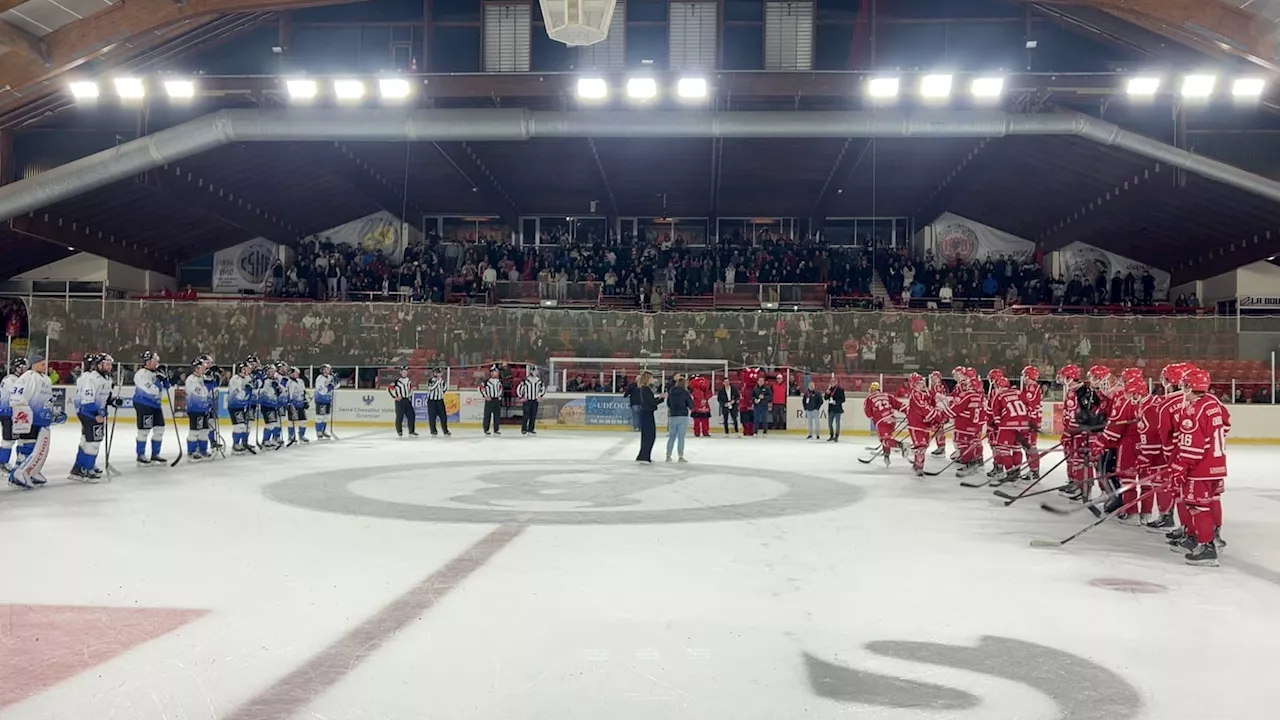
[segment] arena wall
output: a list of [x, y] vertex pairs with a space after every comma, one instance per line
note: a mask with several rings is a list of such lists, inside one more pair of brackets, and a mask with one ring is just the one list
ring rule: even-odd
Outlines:
[[[609, 394], [548, 393], [540, 407], [540, 426], [549, 429], [618, 431], [629, 428], [629, 410], [625, 398]], [[337, 427], [389, 428], [394, 426], [394, 405], [388, 393], [381, 389], [359, 390], [338, 390], [333, 418]], [[1280, 405], [1256, 404], [1227, 405], [1233, 423], [1229, 442], [1255, 444], [1280, 444]], [[450, 422], [462, 428], [480, 428], [484, 401], [476, 391], [447, 392], [446, 404]], [[871, 434], [868, 422], [862, 413], [860, 397], [850, 396], [843, 424], [844, 434], [867, 436]], [[1043, 411], [1045, 436], [1054, 437], [1061, 429], [1061, 403], [1045, 401]], [[788, 434], [797, 434], [806, 428], [800, 397], [788, 397]], [[420, 423], [426, 423], [425, 393], [417, 392], [413, 399]], [[119, 421], [133, 422], [134, 416], [131, 404], [119, 410]], [[219, 393], [220, 417], [227, 419], [226, 393]], [[712, 428], [718, 428], [720, 410], [712, 399]], [[655, 415], [660, 428], [665, 426], [665, 412], [660, 411]], [[132, 397], [133, 387], [124, 387], [121, 394], [128, 400]], [[821, 423], [825, 433], [827, 418], [824, 409], [821, 414]], [[70, 392], [70, 386], [58, 386], [61, 391]]]

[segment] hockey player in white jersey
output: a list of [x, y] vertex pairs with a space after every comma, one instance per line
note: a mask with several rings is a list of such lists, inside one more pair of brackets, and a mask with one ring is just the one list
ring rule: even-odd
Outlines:
[[28, 360], [24, 357], [13, 359], [9, 366], [8, 373], [0, 381], [0, 470], [7, 475], [21, 461], [21, 457], [14, 457], [14, 447], [17, 439], [13, 429], [13, 411], [11, 401], [12, 392], [20, 377], [28, 369]]
[[259, 402], [261, 409], [264, 428], [262, 447], [279, 450], [283, 445], [280, 417], [280, 410], [284, 403], [284, 381], [280, 374], [280, 370], [287, 370], [287, 364], [280, 362], [274, 366], [266, 365], [259, 392]]
[[108, 354], [93, 354], [86, 359], [84, 372], [77, 381], [73, 403], [82, 428], [82, 437], [74, 465], [67, 479], [85, 482], [95, 482], [102, 477], [102, 471], [96, 467], [97, 457], [105, 435], [107, 407], [119, 407], [123, 401], [113, 396], [112, 374], [114, 359]]
[[[161, 455], [165, 425], [162, 401], [171, 385], [167, 376], [159, 371], [160, 357], [155, 351], [146, 351], [141, 354], [142, 367], [135, 372], [134, 379], [135, 389], [133, 399], [138, 433], [136, 446], [137, 462], [142, 465], [163, 464], [168, 461]], [[147, 457], [147, 444], [149, 438], [151, 455]]]
[[317, 438], [328, 439], [332, 437], [328, 432], [329, 419], [332, 413], [335, 389], [339, 384], [333, 376], [331, 364], [323, 364], [320, 369], [320, 374], [314, 379], [315, 425]]
[[242, 362], [236, 366], [234, 375], [230, 378], [228, 386], [228, 409], [232, 425], [233, 454], [257, 453], [249, 444], [249, 426], [254, 398], [254, 380], [250, 376], [251, 368], [247, 362]]
[[285, 402], [290, 424], [288, 430], [288, 445], [292, 445], [299, 440], [304, 443], [309, 443], [306, 434], [306, 412], [309, 407], [306, 392], [306, 385], [301, 376], [301, 369], [293, 366], [288, 372], [289, 378], [285, 385]]
[[10, 484], [27, 490], [46, 483], [42, 470], [50, 450], [50, 424], [65, 421], [65, 414], [56, 413], [53, 403], [52, 385], [46, 375], [47, 365], [39, 355], [30, 357], [28, 369], [20, 377], [15, 385], [10, 398], [13, 411], [13, 432], [18, 437], [21, 454], [25, 456], [23, 462], [8, 475]]
[[186, 402], [186, 411], [189, 427], [187, 438], [187, 452], [191, 461], [198, 462], [209, 458], [209, 443], [210, 439], [209, 414], [211, 406], [211, 394], [204, 375], [207, 365], [201, 358], [192, 362], [191, 370], [185, 382]]

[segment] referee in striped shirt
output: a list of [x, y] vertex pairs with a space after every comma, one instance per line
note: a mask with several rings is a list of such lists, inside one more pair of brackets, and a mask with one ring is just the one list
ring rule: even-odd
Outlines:
[[530, 367], [527, 375], [521, 382], [517, 388], [517, 396], [522, 402], [522, 435], [536, 435], [536, 423], [538, 412], [539, 401], [545, 394], [545, 388], [540, 378], [536, 367]]
[[445, 436], [452, 436], [448, 428], [445, 398], [446, 384], [438, 367], [432, 370], [432, 377], [426, 390], [429, 423], [431, 436], [437, 436], [437, 418]]
[[400, 377], [387, 388], [395, 403], [395, 424], [397, 435], [403, 437], [403, 425], [407, 419], [409, 436], [417, 437], [415, 426], [415, 416], [412, 401], [413, 384], [408, 375], [408, 365], [399, 366]]
[[500, 424], [501, 406], [503, 394], [503, 386], [499, 374], [499, 369], [497, 365], [493, 365], [490, 370], [489, 378], [480, 388], [480, 392], [484, 400], [483, 421], [483, 429], [486, 436], [490, 434], [490, 428], [492, 420], [492, 431], [494, 435], [500, 435]]

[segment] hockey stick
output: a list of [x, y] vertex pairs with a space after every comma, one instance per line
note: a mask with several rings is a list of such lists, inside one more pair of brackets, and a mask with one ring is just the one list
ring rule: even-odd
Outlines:
[[[907, 421], [906, 417], [903, 417], [895, 426], [893, 433], [893, 437], [896, 439], [899, 433], [906, 427]], [[878, 452], [883, 450], [883, 443], [875, 446], [868, 446], [864, 449], [870, 451], [874, 450]]]
[[[1032, 459], [1032, 454], [1028, 445], [1024, 444], [1022, 446], [1026, 451], [1027, 455], [1024, 461], [1006, 471], [1005, 478], [1009, 478], [1009, 474], [1015, 471], [1019, 473], [1030, 466]], [[977, 484], [963, 482], [959, 483], [965, 487], [979, 487], [993, 483], [998, 486], [1017, 480], [1007, 480], [998, 476], [994, 477], [987, 475], [985, 483]], [[1039, 483], [1043, 476], [1050, 473], [1066, 461], [1065, 457], [1054, 465], [1039, 478], [1023, 490], [1023, 494]], [[1037, 450], [1035, 454], [1037, 460], [1042, 458], [1061, 447], [1061, 442], [1043, 451]], [[1012, 496], [998, 490], [993, 493], [1011, 500]]]
[[342, 380], [338, 379], [332, 388], [333, 393], [330, 405], [330, 410], [329, 419], [326, 423], [326, 434], [334, 440], [341, 440], [332, 429], [336, 422], [336, 412], [338, 408], [337, 399], [338, 398], [337, 391], [342, 385]]
[[[945, 472], [959, 462], [959, 457], [963, 457], [964, 453], [957, 447], [958, 458], [952, 460], [946, 465], [940, 469], [935, 471], [925, 471], [925, 474], [931, 477], [935, 477]], [[974, 447], [980, 447], [986, 436], [985, 430], [980, 436], [975, 439], [969, 446], [970, 451]], [[983, 485], [987, 484], [984, 481]]]
[[1096, 520], [1075, 533], [1061, 540], [1056, 541], [1052, 540], [1034, 539], [1030, 543], [1032, 547], [1061, 547], [1103, 523], [1110, 518], [1123, 512], [1129, 507], [1138, 505], [1144, 497], [1155, 491], [1154, 490], [1135, 495], [1134, 499], [1122, 505], [1113, 512], [1102, 515]]
[[[1047, 470], [1038, 478], [1025, 488], [1017, 495], [1011, 495], [1001, 490], [996, 490], [993, 494], [998, 498], [1004, 499], [995, 503], [1004, 506], [1009, 506], [1021, 498], [1034, 496], [1057, 490], [1060, 488], [1055, 488], [1051, 490], [1031, 492], [1032, 488], [1036, 487], [1044, 478], [1066, 462], [1067, 458], [1065, 456]], [[1069, 487], [1072, 483], [1067, 483], [1061, 487]]]
[[[178, 451], [174, 460], [170, 464], [170, 468], [174, 467], [180, 463], [184, 456], [183, 445], [177, 421], [174, 389], [170, 386], [168, 390], [168, 396], [170, 408], [170, 414], [173, 424]], [[163, 418], [163, 409], [161, 409], [161, 415]]]
[[108, 478], [120, 476], [120, 471], [113, 467], [110, 462], [111, 450], [114, 438], [116, 422], [118, 415], [118, 407], [112, 406], [111, 415], [111, 421], [106, 434], [106, 441], [107, 447], [104, 456], [104, 464]]

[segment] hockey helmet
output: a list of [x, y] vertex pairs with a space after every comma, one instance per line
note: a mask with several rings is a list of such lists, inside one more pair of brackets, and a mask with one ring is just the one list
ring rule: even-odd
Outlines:
[[873, 393], [880, 391], [880, 383], [877, 381], [872, 381], [868, 387], [869, 391]]
[[160, 359], [159, 354], [152, 350], [148, 350], [141, 353], [140, 360], [144, 366], [154, 360], [158, 363]]
[[193, 368], [203, 369], [204, 365], [204, 361], [200, 358], [197, 358], [193, 360], [190, 363]]
[[244, 359], [244, 364], [254, 366], [261, 364], [260, 360], [257, 355], [251, 354]]
[[333, 367], [328, 363], [320, 365], [320, 370], [322, 373], [331, 372]]
[[1190, 391], [1198, 393], [1204, 393], [1209, 391], [1211, 383], [1211, 378], [1210, 373], [1205, 369], [1195, 368], [1187, 372], [1183, 380], [1184, 386]]
[[1113, 376], [1112, 371], [1104, 365], [1098, 364], [1089, 368], [1088, 375], [1088, 379], [1096, 383], [1100, 383], [1110, 380]]
[[202, 354], [197, 358], [201, 363], [210, 365], [214, 362], [214, 358], [208, 354]]
[[24, 372], [28, 369], [29, 365], [28, 359], [24, 357], [20, 357], [12, 360], [10, 364], [10, 371], [14, 374], [20, 374]]
[[1005, 374], [1003, 370], [999, 368], [992, 368], [988, 373], [988, 380], [995, 382], [1002, 378], [1005, 378]]
[[1149, 394], [1149, 389], [1147, 384], [1143, 378], [1130, 378], [1125, 381], [1124, 388], [1124, 392], [1128, 395], [1138, 397], [1144, 397]]
[[1080, 381], [1082, 375], [1080, 366], [1073, 364], [1069, 364], [1061, 368], [1058, 374], [1058, 379], [1063, 382], [1076, 382]]
[[[407, 373], [409, 368], [407, 364], [402, 364], [397, 366], [398, 371]], [[497, 368], [493, 368], [490, 372], [495, 372]]]
[[250, 364], [247, 362], [241, 362], [236, 364], [234, 369], [236, 374], [242, 374], [245, 372], [250, 370]]
[[1126, 388], [1131, 380], [1136, 380], [1140, 381], [1144, 380], [1145, 375], [1142, 369], [1134, 367], [1130, 367], [1122, 370], [1120, 377], [1121, 381], [1125, 384]]
[[96, 360], [93, 364], [92, 367], [103, 372], [109, 372], [110, 368], [104, 369], [100, 366], [107, 365], [114, 365], [114, 357], [106, 352], [97, 354]]
[[1032, 382], [1037, 382], [1040, 377], [1040, 372], [1039, 368], [1033, 365], [1027, 365], [1022, 371], [1021, 376], [1026, 380]]
[[956, 366], [952, 371], [952, 375], [953, 379], [958, 381], [962, 378], [966, 376], [968, 370], [963, 366]]
[[1188, 363], [1173, 363], [1164, 367], [1161, 373], [1161, 380], [1172, 387], [1177, 387], [1181, 385], [1183, 379], [1190, 367]]
[[912, 388], [918, 388], [924, 384], [924, 378], [918, 373], [913, 372], [907, 377], [908, 386]]
[[1008, 378], [1002, 374], [993, 379], [992, 381], [995, 386], [1000, 389], [1010, 389], [1011, 384]]
[[929, 374], [929, 378], [930, 382], [936, 385], [943, 383], [943, 377], [940, 371], [935, 370]]

